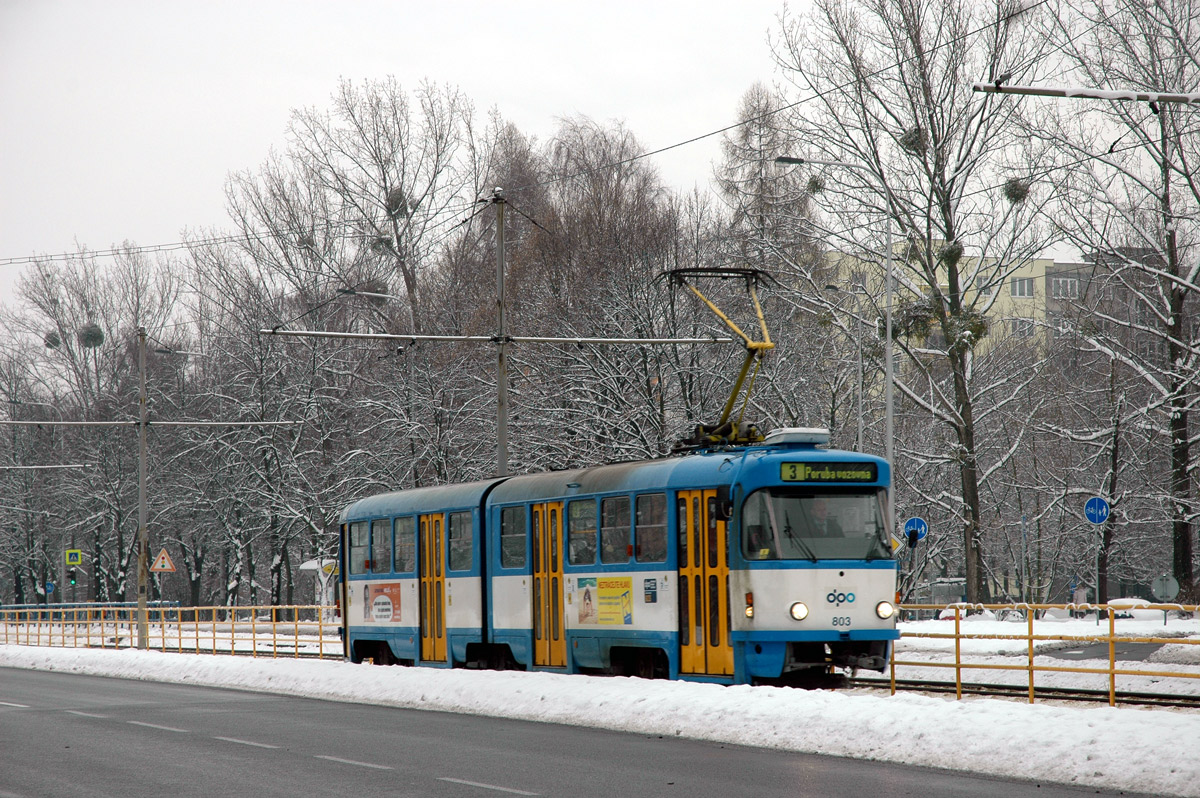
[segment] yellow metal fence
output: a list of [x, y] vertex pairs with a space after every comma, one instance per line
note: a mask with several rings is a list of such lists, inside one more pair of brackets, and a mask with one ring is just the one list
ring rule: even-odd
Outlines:
[[[1200, 680], [1200, 649], [1196, 649], [1195, 665], [1179, 665], [1173, 670], [1118, 666], [1118, 643], [1174, 644], [1189, 647], [1200, 647], [1200, 606], [1168, 604], [1142, 605], [1131, 610], [1141, 615], [1153, 611], [1177, 616], [1170, 635], [1145, 634], [1151, 624], [1128, 624], [1122, 616], [1131, 612], [1130, 607], [1082, 604], [948, 605], [905, 604], [899, 608], [908, 614], [929, 612], [943, 619], [933, 624], [907, 624], [890, 660], [890, 690], [897, 691], [897, 676], [949, 683], [951, 670], [956, 694], [961, 699], [964, 685], [976, 684], [999, 672], [1016, 673], [1032, 704], [1039, 686], [1045, 691], [1049, 674], [1086, 675], [1105, 682], [1110, 705], [1117, 704], [1119, 678], [1150, 680]], [[272, 657], [341, 658], [342, 646], [332, 608], [312, 605], [237, 607], [156, 607], [149, 610], [148, 648], [162, 651]], [[57, 607], [0, 610], [0, 644], [12, 645], [105, 648], [133, 648], [137, 646], [137, 610], [133, 607]], [[1105, 644], [1108, 659], [1103, 668], [1093, 664], [1076, 666], [1044, 656], [1049, 648]], [[1052, 633], [1052, 627], [1038, 620], [1053, 612], [1088, 616], [1089, 622], [1075, 621], [1070, 634]], [[1023, 653], [997, 657], [991, 644], [985, 653], [963, 650], [977, 645], [977, 640], [1015, 644]], [[969, 622], [984, 613], [1020, 618], [1019, 623], [1003, 623], [1004, 633]], [[932, 679], [929, 673], [946, 673], [946, 679]]]
[[[904, 668], [953, 670], [956, 696], [961, 699], [964, 685], [979, 682], [967, 675], [1002, 671], [1021, 673], [1030, 704], [1035, 701], [1039, 674], [1077, 674], [1103, 678], [1107, 686], [1109, 705], [1117, 704], [1118, 677], [1131, 677], [1159, 681], [1166, 679], [1200, 680], [1200, 649], [1195, 649], [1197, 665], [1189, 670], [1185, 664], [1172, 670], [1118, 667], [1117, 643], [1173, 644], [1192, 647], [1200, 645], [1200, 606], [1172, 604], [1139, 605], [1135, 607], [1086, 604], [972, 604], [938, 605], [904, 604], [899, 609], [912, 612], [933, 611], [939, 615], [942, 623], [953, 625], [945, 631], [903, 631], [900, 643], [893, 650], [890, 666], [891, 692], [897, 690], [897, 670]], [[1107, 648], [1107, 667], [1075, 666], [1038, 660], [1039, 648], [1043, 654], [1048, 645], [1062, 643], [1081, 645], [1105, 644]], [[1120, 630], [1117, 626], [1136, 614], [1146, 620], [1145, 615], [1162, 612], [1164, 628], [1169, 614], [1174, 613], [1186, 626], [1170, 636], [1139, 634], [1134, 630]], [[963, 643], [978, 640], [1020, 642], [1026, 651], [1022, 657], [1007, 657], [1010, 662], [978, 662], [988, 658], [963, 652]], [[1056, 634], [1035, 631], [1036, 618], [1052, 612], [1087, 617], [1089, 624], [1077, 623], [1075, 629], [1095, 623], [1096, 633]], [[1021, 633], [1001, 634], [994, 631], [972, 632], [971, 624], [963, 625], [970, 615], [979, 616], [982, 612], [999, 616], [1022, 616], [1017, 629], [1024, 627]], [[915, 640], [952, 641], [952, 651], [939, 658], [903, 659], [902, 643]], [[1149, 624], [1144, 622], [1137, 627], [1144, 630]]]
[[[221, 607], [156, 607], [149, 610], [148, 649], [185, 653], [239, 654], [257, 657], [342, 657], [342, 646], [332, 608], [312, 605]], [[0, 644], [66, 647], [137, 648], [137, 609], [133, 607], [83, 607], [76, 609], [60, 605], [52, 608], [38, 609], [0, 610]]]

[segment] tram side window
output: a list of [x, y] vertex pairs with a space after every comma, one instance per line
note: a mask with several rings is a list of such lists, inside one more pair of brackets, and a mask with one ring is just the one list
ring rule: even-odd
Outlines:
[[350, 523], [349, 536], [349, 574], [361, 574], [367, 572], [367, 563], [370, 555], [369, 540], [369, 525], [365, 522]]
[[627, 496], [603, 498], [601, 505], [602, 513], [601, 538], [601, 563], [627, 562], [630, 536], [630, 501]]
[[501, 566], [507, 568], [521, 567], [525, 566], [526, 550], [526, 507], [509, 507], [501, 510], [501, 539], [500, 543], [501, 557]]
[[415, 565], [415, 519], [411, 517], [396, 518], [394, 523], [395, 535], [395, 550], [394, 554], [395, 560], [394, 570], [398, 573], [411, 573]]
[[596, 499], [571, 501], [568, 507], [568, 552], [570, 565], [594, 564], [596, 559], [597, 533]]
[[391, 571], [392, 546], [391, 523], [388, 519], [376, 520], [371, 523], [372, 533], [372, 550], [369, 570], [375, 573], [385, 573]]
[[667, 546], [666, 513], [666, 494], [645, 494], [637, 497], [635, 534], [637, 559], [642, 562], [662, 562], [666, 560]]
[[449, 514], [448, 538], [449, 558], [449, 570], [469, 570], [472, 563], [472, 525], [470, 512], [459, 512]]

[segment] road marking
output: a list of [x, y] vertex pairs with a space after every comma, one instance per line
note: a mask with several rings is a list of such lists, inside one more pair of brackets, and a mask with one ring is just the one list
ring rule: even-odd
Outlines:
[[439, 777], [438, 780], [502, 792], [513, 794], [529, 796], [537, 796], [541, 794], [509, 788], [470, 781], [447, 777]]
[[217, 736], [213, 739], [239, 744], [268, 749], [278, 749], [279, 746], [232, 738]]
[[316, 755], [315, 758], [346, 764], [382, 770], [392, 770], [392, 767], [341, 758], [330, 756]]
[[66, 710], [68, 714], [98, 719], [107, 719], [108, 716], [99, 714], [84, 712], [82, 711]]
[[29, 706], [21, 704], [0, 701], [0, 706], [5, 706], [17, 708], [29, 708]]
[[188, 731], [181, 729], [137, 721], [126, 721], [130, 724], [161, 730], [179, 733], [188, 733]]

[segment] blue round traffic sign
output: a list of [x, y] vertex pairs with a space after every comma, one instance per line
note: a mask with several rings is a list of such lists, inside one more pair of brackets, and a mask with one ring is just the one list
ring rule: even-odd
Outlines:
[[917, 541], [922, 539], [928, 534], [928, 524], [923, 518], [917, 517], [912, 517], [905, 522], [904, 527], [904, 531], [906, 536], [915, 531]]
[[1091, 498], [1086, 502], [1084, 510], [1087, 520], [1093, 524], [1103, 524], [1109, 516], [1110, 512], [1110, 507], [1108, 502], [1102, 497], [1097, 496]]

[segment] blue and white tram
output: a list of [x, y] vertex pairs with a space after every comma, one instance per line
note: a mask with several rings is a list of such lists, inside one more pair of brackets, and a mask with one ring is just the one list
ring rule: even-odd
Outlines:
[[509, 667], [577, 673], [619, 673], [731, 683], [770, 681], [837, 668], [883, 670], [894, 638], [896, 566], [885, 518], [890, 475], [886, 460], [818, 447], [829, 440], [824, 430], [786, 429], [770, 433], [762, 443], [698, 452], [651, 461], [623, 463], [381, 494], [351, 504], [341, 513], [341, 608], [345, 654], [351, 660], [436, 666]]

